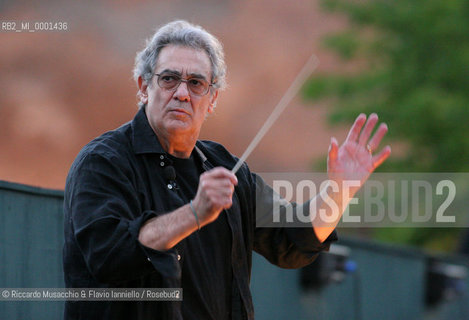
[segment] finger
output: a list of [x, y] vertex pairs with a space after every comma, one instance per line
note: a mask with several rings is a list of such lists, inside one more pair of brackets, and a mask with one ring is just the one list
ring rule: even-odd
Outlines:
[[378, 154], [374, 156], [373, 155], [372, 161], [374, 169], [375, 168], [379, 167], [389, 156], [391, 153], [391, 147], [388, 145]]
[[212, 170], [206, 172], [206, 176], [214, 178], [227, 178], [235, 185], [237, 185], [238, 181], [236, 175], [227, 169], [223, 167], [217, 167], [213, 169], [210, 169]]
[[388, 131], [388, 128], [386, 124], [384, 123], [382, 123], [379, 127], [376, 132], [371, 139], [368, 144], [372, 150], [376, 150], [378, 147], [382, 139]]
[[232, 193], [226, 190], [224, 192], [220, 192], [220, 191], [217, 192], [213, 192], [209, 194], [209, 199], [218, 206], [223, 206], [227, 203], [230, 203], [231, 205], [232, 199]]
[[232, 204], [232, 199], [230, 196], [230, 198], [226, 200], [224, 206], [223, 204], [223, 209], [227, 209], [231, 208]]
[[373, 130], [375, 126], [378, 121], [378, 117], [376, 113], [374, 113], [369, 116], [367, 121], [360, 135], [358, 144], [365, 147]]
[[203, 181], [202, 188], [208, 192], [210, 192], [214, 191], [215, 193], [222, 192], [228, 192], [232, 193], [234, 190], [234, 185], [229, 179], [225, 178], [221, 179], [217, 178], [218, 179], [210, 179]]
[[211, 188], [222, 191], [226, 190], [231, 193], [234, 191], [234, 184], [228, 179], [224, 179], [220, 180], [216, 180], [211, 184]]
[[328, 153], [328, 165], [329, 165], [336, 161], [338, 157], [338, 143], [335, 137], [331, 137], [331, 140]]
[[215, 176], [223, 176], [230, 172], [230, 171], [223, 167], [216, 167], [210, 170], [205, 172], [206, 175]]
[[358, 138], [360, 132], [366, 120], [366, 115], [362, 113], [356, 118], [356, 119], [350, 130], [346, 139], [346, 141], [351, 141], [356, 142]]
[[210, 199], [210, 201], [219, 205], [220, 205], [227, 201], [227, 200], [231, 201], [231, 200], [233, 193], [228, 189], [224, 190], [216, 190], [218, 191], [212, 190], [207, 193], [207, 199]]

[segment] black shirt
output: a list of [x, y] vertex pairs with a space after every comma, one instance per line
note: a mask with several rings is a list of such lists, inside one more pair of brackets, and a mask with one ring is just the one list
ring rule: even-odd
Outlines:
[[[184, 320], [215, 319], [231, 319], [231, 297], [232, 283], [231, 258], [230, 251], [225, 249], [231, 247], [231, 236], [226, 216], [226, 212], [222, 212], [216, 220], [191, 235], [179, 243], [176, 247], [181, 258], [180, 262], [182, 266], [182, 286], [184, 290], [184, 299], [182, 303], [182, 312]], [[203, 170], [197, 156], [195, 150], [188, 159], [177, 158], [170, 155], [167, 156], [176, 172], [175, 189], [186, 202], [194, 199], [198, 188], [199, 177]]]
[[[171, 162], [161, 146], [146, 117], [144, 110], [140, 109], [132, 121], [93, 140], [81, 150], [71, 167], [66, 184], [64, 202], [64, 225], [65, 239], [63, 256], [66, 287], [85, 288], [111, 288], [116, 287], [139, 288], [184, 288], [183, 278], [187, 268], [182, 267], [178, 255], [196, 262], [195, 255], [189, 250], [179, 251], [178, 246], [166, 251], [159, 251], [143, 246], [138, 240], [139, 229], [150, 218], [170, 212], [186, 204], [189, 197], [169, 188], [164, 170]], [[324, 244], [318, 241], [312, 228], [256, 228], [256, 208], [273, 208], [273, 191], [260, 177], [250, 171], [245, 163], [237, 172], [238, 184], [233, 195], [233, 206], [223, 213], [228, 225], [231, 244], [225, 243], [218, 247], [229, 255], [232, 274], [231, 295], [231, 313], [233, 319], [255, 319], [249, 285], [253, 249], [272, 263], [284, 268], [297, 268], [311, 263], [320, 251], [328, 249], [330, 242], [336, 239], [335, 231]], [[86, 301], [67, 301], [65, 305], [65, 319], [182, 319], [182, 304], [178, 301], [139, 301], [131, 302], [109, 301], [92, 302]], [[231, 170], [238, 160], [222, 146], [211, 141], [197, 141], [194, 154], [204, 172], [219, 165]], [[221, 284], [211, 281], [214, 277], [206, 268], [190, 270], [208, 288], [216, 293]], [[189, 292], [183, 292], [184, 301], [204, 300], [203, 293], [192, 292], [189, 285]], [[217, 305], [223, 305], [228, 296], [226, 295], [217, 300]], [[201, 250], [212, 250], [205, 242]], [[204, 241], [212, 242], [213, 235]], [[223, 253], [219, 250], [214, 256]], [[211, 309], [206, 312], [218, 312]]]

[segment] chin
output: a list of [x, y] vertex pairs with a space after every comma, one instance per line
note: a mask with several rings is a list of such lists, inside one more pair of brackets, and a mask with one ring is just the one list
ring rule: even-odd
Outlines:
[[180, 134], [188, 132], [193, 131], [192, 124], [190, 121], [176, 120], [172, 120], [171, 123], [167, 124], [166, 126], [166, 130], [168, 133], [175, 134]]

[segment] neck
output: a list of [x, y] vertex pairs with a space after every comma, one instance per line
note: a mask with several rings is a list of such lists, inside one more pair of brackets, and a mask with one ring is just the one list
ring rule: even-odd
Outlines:
[[171, 134], [166, 132], [166, 134], [156, 132], [156, 134], [159, 141], [164, 150], [169, 154], [175, 157], [180, 158], [189, 158], [195, 146], [197, 140], [198, 134]]

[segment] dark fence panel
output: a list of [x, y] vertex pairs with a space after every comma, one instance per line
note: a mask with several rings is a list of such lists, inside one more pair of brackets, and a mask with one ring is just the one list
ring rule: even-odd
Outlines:
[[[283, 270], [270, 264], [256, 253], [253, 259], [253, 268], [251, 284], [257, 319], [294, 319], [337, 320], [342, 319], [379, 320], [469, 319], [469, 278], [464, 280], [465, 287], [463, 295], [451, 301], [444, 301], [431, 307], [425, 305], [427, 263], [430, 256], [417, 250], [406, 248], [341, 237], [338, 244], [350, 248], [350, 259], [356, 263], [357, 267], [356, 271], [348, 274], [342, 282], [330, 284], [317, 289], [305, 288], [301, 283], [301, 270]], [[437, 257], [444, 262], [469, 268], [468, 257], [448, 257]]]
[[[62, 265], [63, 225], [63, 192], [32, 187], [0, 181], [0, 288], [56, 288], [64, 287]], [[0, 319], [61, 319], [63, 311], [63, 302], [39, 302], [15, 301], [13, 302], [0, 302]]]

